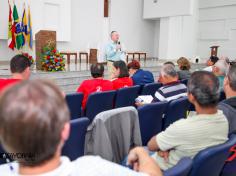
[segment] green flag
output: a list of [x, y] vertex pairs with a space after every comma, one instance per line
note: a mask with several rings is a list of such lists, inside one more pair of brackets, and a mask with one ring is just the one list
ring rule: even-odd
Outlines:
[[13, 15], [15, 30], [16, 46], [16, 47], [18, 50], [22, 48], [23, 43], [24, 39], [24, 37], [22, 33], [21, 25], [18, 14], [16, 5], [14, 3], [13, 14]]

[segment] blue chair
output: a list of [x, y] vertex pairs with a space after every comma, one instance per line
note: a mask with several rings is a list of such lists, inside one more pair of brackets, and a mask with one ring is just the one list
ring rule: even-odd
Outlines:
[[181, 80], [179, 81], [187, 86], [188, 82], [188, 79], [182, 79], [184, 80]]
[[[230, 155], [224, 165], [221, 173], [220, 176], [232, 176], [236, 175], [236, 142], [233, 147], [232, 146], [229, 153]], [[232, 134], [231, 137], [234, 135], [235, 137], [236, 135], [236, 134]]]
[[232, 146], [236, 144], [236, 135], [232, 135], [228, 141], [226, 143], [219, 145], [207, 148], [208, 149], [203, 150], [196, 155], [193, 160], [193, 166], [190, 172], [190, 175], [188, 176], [219, 176], [227, 158], [228, 158], [229, 154], [229, 151]]
[[115, 108], [118, 108], [130, 106], [134, 106], [135, 104], [135, 99], [138, 97], [140, 89], [140, 86], [137, 85], [137, 86], [128, 87], [119, 89], [120, 90], [117, 90], [115, 101]]
[[73, 93], [71, 94], [67, 94], [66, 96], [66, 100], [69, 110], [70, 110], [71, 120], [73, 120], [73, 119], [81, 117], [82, 108], [81, 105], [82, 107], [83, 94], [81, 93]]
[[162, 84], [160, 83], [150, 83], [145, 85], [144, 85], [141, 92], [141, 95], [152, 95], [154, 97], [156, 91], [161, 87], [162, 87]]
[[139, 118], [140, 127], [142, 142], [143, 145], [146, 146], [149, 140], [155, 135], [162, 131], [162, 121], [163, 115], [166, 110], [168, 103], [169, 102], [156, 102], [158, 103], [154, 103], [142, 106], [138, 108], [138, 112]]
[[189, 102], [187, 97], [183, 97], [175, 100], [172, 100], [169, 104], [167, 108], [166, 113], [163, 119], [163, 130], [165, 130], [169, 125], [182, 118], [186, 118], [187, 116], [187, 111], [188, 111], [190, 106], [190, 102]]
[[192, 167], [192, 164], [193, 162], [191, 158], [182, 158], [175, 166], [163, 172], [163, 175], [166, 176], [188, 176], [189, 173]]
[[78, 118], [80, 119], [71, 120], [71, 129], [69, 138], [66, 142], [62, 150], [62, 155], [67, 156], [73, 161], [79, 157], [84, 155], [84, 149], [85, 137], [89, 123], [89, 119], [87, 118]]
[[98, 92], [90, 94], [87, 101], [85, 113], [85, 116], [89, 118], [90, 122], [92, 122], [95, 116], [101, 112], [108, 110], [109, 110], [113, 109], [113, 105], [116, 92], [117, 91], [108, 91], [106, 92]]

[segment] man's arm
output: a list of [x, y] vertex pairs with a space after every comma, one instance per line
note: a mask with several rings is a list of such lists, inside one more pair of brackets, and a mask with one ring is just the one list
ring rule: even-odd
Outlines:
[[162, 176], [162, 173], [159, 167], [156, 162], [155, 162], [153, 158], [151, 158], [145, 150], [145, 149], [141, 147], [137, 147], [130, 151], [128, 158], [128, 164], [133, 166], [133, 167], [135, 171], [145, 173], [151, 176]]
[[158, 144], [156, 140], [156, 136], [153, 136], [149, 141], [147, 145], [149, 150], [152, 151], [157, 151], [161, 148], [158, 146]]

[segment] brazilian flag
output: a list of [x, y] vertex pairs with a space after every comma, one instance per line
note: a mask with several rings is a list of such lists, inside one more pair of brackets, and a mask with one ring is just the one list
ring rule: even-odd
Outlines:
[[16, 47], [18, 50], [22, 48], [24, 43], [24, 37], [22, 33], [21, 23], [20, 22], [17, 9], [16, 5], [14, 4], [13, 12], [13, 16], [15, 29], [15, 33]]

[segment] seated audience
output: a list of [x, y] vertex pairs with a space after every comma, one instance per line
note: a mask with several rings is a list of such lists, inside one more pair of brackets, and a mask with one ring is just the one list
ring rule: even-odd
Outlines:
[[196, 115], [177, 121], [171, 125], [164, 131], [158, 134], [151, 139], [148, 143], [148, 149], [152, 151], [159, 151], [153, 155], [162, 170], [165, 170], [172, 167], [177, 164], [180, 159], [184, 157], [189, 157], [193, 158], [198, 152], [209, 147], [224, 143], [228, 138], [228, 122], [222, 111], [217, 110], [217, 104], [219, 100], [219, 82], [213, 73], [205, 71], [199, 71], [192, 74], [190, 79], [188, 83], [188, 98], [191, 103], [195, 106], [196, 111]]
[[170, 64], [167, 64], [163, 66], [160, 72], [159, 81], [159, 82], [163, 84], [163, 86], [157, 90], [155, 94], [154, 101], [169, 101], [180, 98], [181, 97], [187, 96], [187, 87], [178, 80], [178, 75], [174, 67]]
[[140, 64], [137, 60], [133, 60], [128, 64], [127, 68], [128, 66], [129, 73], [133, 81], [134, 85], [144, 85], [149, 83], [153, 83], [154, 82], [154, 78], [152, 73], [149, 71], [144, 70], [140, 69]]
[[212, 71], [214, 74], [219, 80], [220, 86], [220, 90], [223, 90], [224, 79], [228, 68], [228, 65], [225, 60], [218, 60], [212, 68]]
[[48, 82], [37, 80], [32, 81], [26, 81], [8, 89], [0, 99], [0, 135], [1, 143], [6, 151], [9, 153], [23, 153], [25, 157], [16, 157], [17, 162], [5, 164], [0, 166], [0, 173], [5, 176], [16, 175], [21, 175], [60, 176], [100, 176], [104, 175], [121, 176], [142, 176], [146, 175], [155, 176], [162, 176], [160, 169], [153, 159], [149, 156], [143, 148], [138, 147], [131, 150], [128, 160], [129, 164], [133, 165], [136, 172], [129, 169], [103, 159], [97, 156], [87, 156], [81, 157], [71, 163], [68, 157], [62, 157], [61, 152], [63, 145], [68, 138], [70, 133], [69, 112], [65, 100], [60, 91], [56, 86]]
[[84, 99], [83, 97], [82, 105], [83, 109], [85, 109], [87, 100], [89, 95], [92, 93], [97, 92], [108, 91], [113, 90], [113, 86], [111, 82], [111, 81], [103, 79], [104, 73], [104, 66], [100, 64], [92, 64], [90, 68], [92, 79], [83, 81], [82, 83], [77, 90], [77, 92], [80, 92], [84, 94]]
[[129, 74], [128, 69], [125, 62], [123, 61], [117, 61], [113, 63], [113, 81], [112, 79], [113, 89], [116, 90], [121, 88], [133, 86], [133, 81], [129, 76]]
[[207, 67], [202, 70], [212, 72], [212, 66], [216, 64], [215, 63], [219, 60], [219, 58], [215, 56], [211, 56], [207, 61]]
[[226, 95], [226, 99], [219, 103], [218, 108], [223, 111], [223, 112], [227, 118], [229, 123], [229, 134], [234, 133], [236, 133], [236, 115], [235, 117], [236, 111], [236, 65], [231, 65], [233, 66], [230, 66], [229, 70], [225, 78], [224, 83], [224, 90]]
[[13, 85], [17, 83], [22, 80], [26, 80], [29, 79], [30, 75], [30, 64], [31, 66], [29, 59], [27, 58], [23, 55], [17, 55], [13, 57], [10, 62], [10, 68], [12, 76], [11, 78], [7, 79], [0, 78], [0, 92], [1, 92], [8, 87]]
[[178, 72], [179, 80], [188, 79], [190, 78], [191, 74], [190, 70], [191, 66], [190, 63], [187, 58], [183, 57], [182, 57], [178, 59], [177, 62], [178, 66], [180, 70]]

